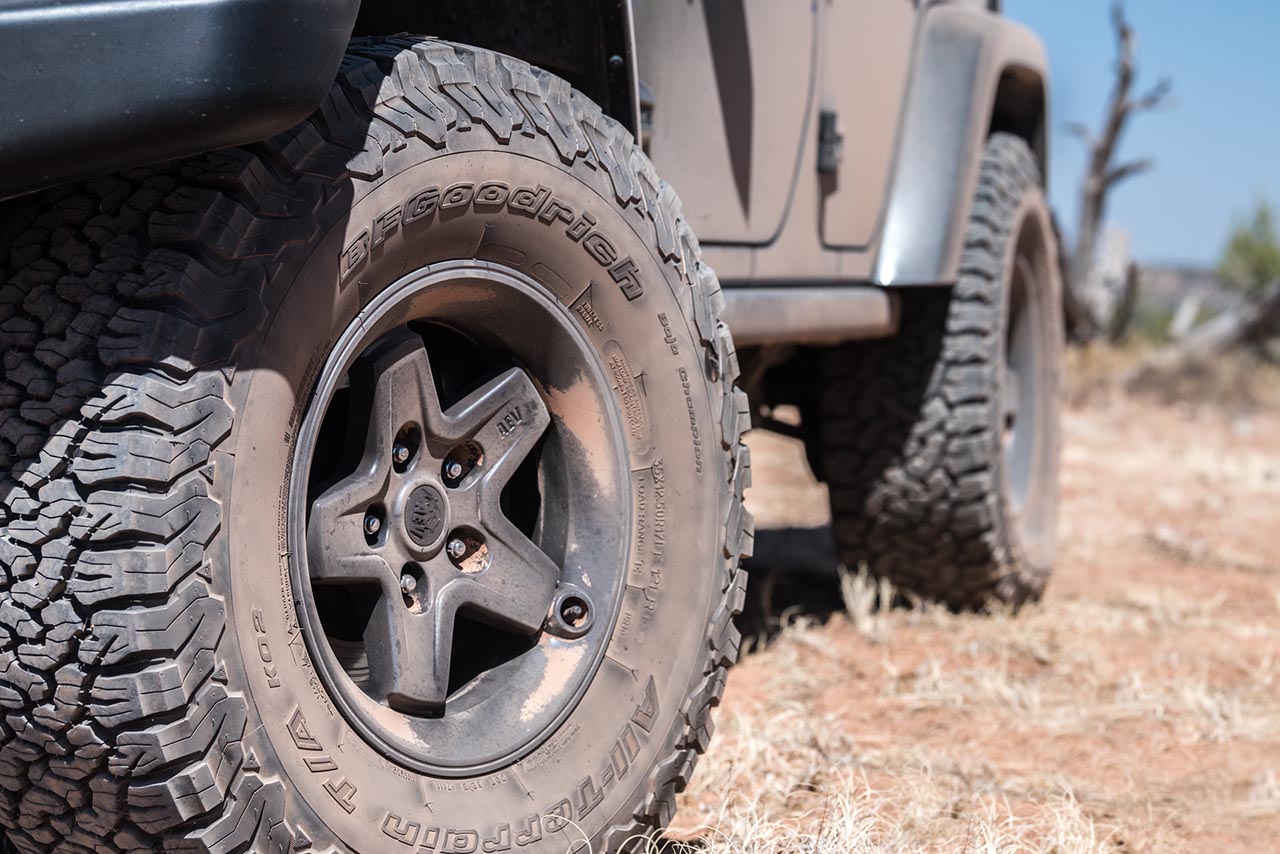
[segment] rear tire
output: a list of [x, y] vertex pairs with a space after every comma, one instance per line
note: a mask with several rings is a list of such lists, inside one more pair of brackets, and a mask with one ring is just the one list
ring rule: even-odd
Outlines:
[[1054, 239], [1034, 157], [1023, 139], [996, 133], [987, 144], [966, 239], [959, 283], [948, 289], [901, 290], [901, 327], [893, 338], [835, 348], [822, 356], [824, 385], [817, 407], [817, 457], [830, 489], [834, 533], [841, 560], [850, 567], [863, 566], [903, 590], [962, 608], [979, 608], [992, 600], [1016, 605], [1040, 595], [1053, 567], [1057, 487], [1062, 339], [1060, 287]]
[[[332, 91], [309, 121], [267, 143], [88, 181], [20, 202], [0, 240], [0, 822], [19, 851], [353, 852], [610, 849], [664, 825], [713, 729], [710, 718], [739, 645], [733, 618], [742, 606], [752, 523], [741, 502], [751, 469], [740, 435], [749, 420], [715, 274], [704, 264], [675, 197], [623, 129], [562, 81], [511, 58], [430, 39], [355, 42]], [[341, 447], [356, 418], [324, 423], [336, 388], [349, 389], [338, 413], [355, 412], [365, 373], [423, 346], [436, 355], [433, 393], [458, 408], [505, 377], [519, 390], [471, 433], [429, 432], [411, 416], [379, 475], [421, 464], [422, 479], [361, 508], [372, 559], [394, 531], [411, 562], [393, 567], [391, 595], [415, 613], [443, 607], [436, 590], [521, 588], [520, 575], [486, 588], [509, 541], [562, 572], [543, 633], [533, 607], [505, 613], [474, 597], [479, 631], [502, 628], [522, 640], [471, 662], [480, 673], [500, 672], [481, 693], [478, 676], [390, 688], [368, 676], [380, 633], [340, 637], [311, 613], [327, 530], [299, 535], [298, 502], [320, 519], [302, 470], [318, 447]], [[462, 518], [466, 474], [492, 462], [507, 442], [541, 461], [495, 483], [475, 517]], [[518, 667], [534, 681], [512, 718], [481, 714]], [[606, 514], [599, 546], [550, 504], [558, 488], [566, 505]], [[329, 363], [377, 322], [391, 331], [330, 374]], [[451, 720], [474, 739], [421, 740]], [[446, 451], [480, 449], [455, 474]], [[419, 558], [453, 575], [413, 577]], [[337, 607], [341, 618], [360, 611], [354, 592]], [[469, 539], [455, 557], [450, 527]]]

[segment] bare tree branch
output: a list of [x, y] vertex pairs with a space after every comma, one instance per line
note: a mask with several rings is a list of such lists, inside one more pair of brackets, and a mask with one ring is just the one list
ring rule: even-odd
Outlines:
[[1062, 128], [1066, 133], [1081, 140], [1086, 147], [1091, 148], [1094, 146], [1095, 142], [1092, 132], [1083, 122], [1069, 122]]
[[1110, 188], [1124, 180], [1151, 170], [1154, 165], [1152, 160], [1148, 159], [1137, 160], [1109, 168], [1102, 178], [1105, 188]]
[[1135, 313], [1141, 281], [1141, 273], [1137, 264], [1131, 262], [1125, 270], [1124, 288], [1120, 299], [1115, 311], [1110, 319], [1107, 331], [1109, 341], [1114, 344], [1122, 343], [1128, 335]]
[[1161, 78], [1153, 87], [1136, 100], [1128, 102], [1127, 107], [1129, 113], [1154, 110], [1163, 104], [1168, 98], [1172, 91], [1172, 79], [1166, 76]]
[[1117, 55], [1124, 58], [1129, 52], [1129, 48], [1132, 38], [1132, 31], [1125, 14], [1122, 0], [1115, 0], [1111, 7], [1111, 16], [1118, 43]]
[[[1113, 164], [1129, 120], [1136, 114], [1157, 108], [1168, 98], [1172, 90], [1172, 81], [1165, 76], [1143, 94], [1136, 96], [1132, 93], [1136, 77], [1136, 34], [1126, 16], [1123, 3], [1118, 0], [1110, 7], [1116, 48], [1113, 85], [1108, 97], [1101, 128], [1096, 135], [1082, 124], [1076, 122], [1066, 127], [1068, 133], [1084, 141], [1088, 148], [1087, 171], [1081, 186], [1081, 200], [1075, 248], [1069, 266], [1068, 290], [1073, 292], [1074, 302], [1095, 312], [1108, 312], [1117, 305], [1119, 294], [1115, 294], [1093, 274], [1093, 269], [1100, 231], [1105, 220], [1109, 192], [1121, 182], [1151, 169], [1154, 165], [1150, 159], [1142, 159], [1117, 165]], [[1083, 328], [1099, 331], [1109, 327], [1109, 317], [1096, 315]]]
[[1266, 340], [1280, 332], [1280, 281], [1269, 287], [1260, 301], [1228, 310], [1191, 331], [1184, 338], [1153, 353], [1136, 367], [1126, 379], [1126, 385], [1131, 388], [1152, 387], [1168, 377], [1202, 367], [1227, 350], [1245, 344], [1261, 347]]

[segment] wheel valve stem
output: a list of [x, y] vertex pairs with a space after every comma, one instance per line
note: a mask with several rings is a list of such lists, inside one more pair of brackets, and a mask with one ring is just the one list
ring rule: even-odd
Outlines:
[[462, 464], [455, 460], [445, 463], [444, 474], [447, 479], [456, 481], [461, 478], [463, 472], [463, 468]]
[[365, 518], [363, 527], [366, 535], [373, 536], [379, 532], [381, 527], [381, 520], [375, 513], [368, 513]]
[[410, 456], [410, 450], [406, 445], [398, 443], [394, 445], [392, 454], [393, 460], [396, 465], [402, 465], [407, 462]]
[[447, 551], [450, 557], [455, 560], [461, 559], [466, 554], [466, 544], [459, 537], [453, 537], [447, 545]]

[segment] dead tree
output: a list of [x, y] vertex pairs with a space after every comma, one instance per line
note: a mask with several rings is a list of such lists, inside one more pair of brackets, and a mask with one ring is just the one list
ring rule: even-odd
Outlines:
[[1280, 333], [1280, 282], [1274, 282], [1258, 301], [1225, 311], [1194, 329], [1181, 339], [1154, 353], [1140, 364], [1125, 380], [1130, 389], [1148, 387], [1168, 378], [1205, 368], [1216, 358], [1233, 349], [1248, 347], [1265, 356], [1268, 341]]
[[1182, 341], [1190, 333], [1200, 320], [1201, 308], [1208, 293], [1207, 289], [1202, 286], [1191, 290], [1180, 300], [1171, 320], [1167, 332], [1168, 338], [1174, 342]]
[[1141, 280], [1140, 269], [1136, 263], [1130, 262], [1126, 268], [1123, 287], [1109, 320], [1107, 331], [1108, 341], [1113, 344], [1120, 344], [1126, 339], [1134, 317]]
[[1149, 170], [1154, 165], [1150, 158], [1115, 164], [1118, 146], [1129, 121], [1138, 113], [1153, 110], [1166, 101], [1172, 89], [1171, 79], [1165, 77], [1144, 94], [1134, 97], [1136, 37], [1119, 1], [1112, 6], [1112, 20], [1117, 41], [1114, 85], [1109, 98], [1101, 132], [1096, 136], [1082, 123], [1068, 125], [1067, 131], [1082, 140], [1088, 149], [1088, 167], [1082, 187], [1075, 248], [1068, 270], [1067, 286], [1071, 292], [1071, 304], [1086, 310], [1075, 312], [1082, 327], [1072, 330], [1073, 338], [1087, 340], [1106, 330], [1115, 331], [1110, 316], [1116, 305], [1118, 295], [1090, 293], [1090, 288], [1103, 287], [1092, 274], [1100, 230], [1104, 221], [1108, 196], [1115, 187], [1125, 180]]

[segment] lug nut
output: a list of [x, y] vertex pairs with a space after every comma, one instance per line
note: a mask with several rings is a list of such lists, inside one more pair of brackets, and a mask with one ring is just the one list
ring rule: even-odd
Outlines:
[[466, 553], [467, 549], [466, 545], [461, 538], [454, 537], [447, 543], [447, 552], [450, 557], [455, 560], [460, 560]]
[[392, 454], [393, 460], [396, 465], [402, 465], [409, 460], [411, 453], [410, 449], [404, 444], [398, 443], [394, 445]]
[[463, 468], [462, 464], [455, 460], [451, 460], [445, 463], [444, 472], [446, 479], [455, 481], [461, 478], [463, 474]]
[[366, 535], [371, 536], [375, 536], [380, 531], [381, 525], [381, 520], [375, 513], [368, 513], [364, 520], [363, 528]]
[[416, 589], [417, 583], [416, 579], [409, 573], [404, 573], [400, 579], [400, 586], [401, 590], [404, 595], [409, 595]]

